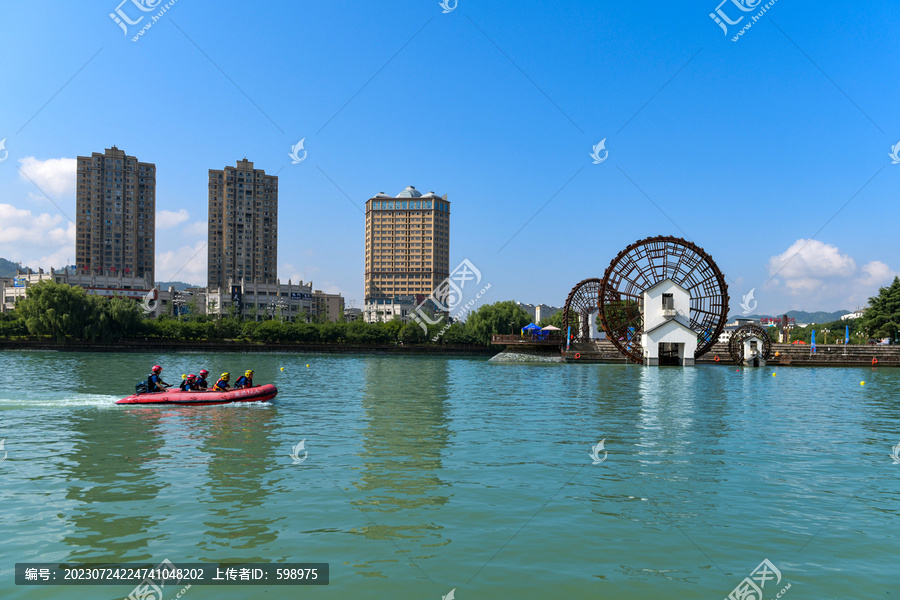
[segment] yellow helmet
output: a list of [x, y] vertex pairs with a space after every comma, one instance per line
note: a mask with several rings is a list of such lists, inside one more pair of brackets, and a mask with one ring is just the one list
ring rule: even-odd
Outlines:
[[250, 376], [255, 372], [252, 370], [248, 370], [245, 372], [245, 376], [249, 377]]
[[220, 378], [221, 379], [222, 379], [227, 381], [230, 377], [230, 373], [226, 372], [224, 374], [223, 372]]

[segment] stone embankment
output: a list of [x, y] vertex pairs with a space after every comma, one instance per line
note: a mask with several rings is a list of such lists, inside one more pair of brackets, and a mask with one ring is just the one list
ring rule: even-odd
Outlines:
[[250, 342], [231, 340], [212, 341], [208, 340], [165, 340], [149, 338], [127, 340], [111, 343], [72, 341], [61, 343], [50, 340], [21, 339], [13, 340], [0, 340], [0, 350], [32, 350], [78, 352], [126, 352], [130, 353], [149, 352], [159, 353], [164, 352], [210, 353], [215, 352], [263, 353], [296, 353], [416, 355], [455, 356], [474, 356], [491, 357], [501, 349], [495, 346], [465, 345], [402, 345], [398, 344], [378, 345], [331, 343]]
[[[869, 346], [817, 345], [816, 353], [812, 353], [810, 345], [790, 344], [774, 344], [768, 365], [817, 366], [871, 366], [874, 358], [879, 366], [900, 366], [900, 346]], [[610, 341], [600, 340], [595, 342], [572, 345], [567, 353], [563, 350], [564, 362], [580, 363], [627, 363], [628, 361]], [[716, 364], [715, 357], [719, 358], [718, 364], [734, 364], [729, 354], [727, 343], [716, 343], [710, 351], [697, 359], [697, 364]], [[576, 359], [575, 354], [581, 355]], [[779, 357], [773, 356], [777, 352]]]
[[500, 363], [562, 363], [566, 361], [560, 354], [558, 347], [552, 346], [511, 346], [506, 347], [503, 351], [491, 358], [489, 362]]

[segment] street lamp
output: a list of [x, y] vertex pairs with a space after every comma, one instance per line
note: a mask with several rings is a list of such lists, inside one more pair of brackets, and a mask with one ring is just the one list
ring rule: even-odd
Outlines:
[[824, 345], [827, 345], [827, 335], [829, 332], [829, 330], [827, 329], [823, 329], [822, 331], [824, 339], [823, 341]]

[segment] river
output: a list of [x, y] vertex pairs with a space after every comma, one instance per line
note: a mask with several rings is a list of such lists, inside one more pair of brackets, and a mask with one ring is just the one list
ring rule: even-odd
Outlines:
[[[312, 587], [167, 586], [164, 598], [319, 598], [470, 599], [724, 599], [754, 572], [766, 598], [885, 598], [899, 593], [900, 467], [890, 456], [900, 439], [900, 369], [696, 366], [691, 368], [647, 368], [631, 365], [520, 365], [461, 358], [255, 354], [138, 354], [4, 352], [0, 354], [0, 518], [0, 598], [126, 598], [134, 586], [16, 586], [13, 565], [26, 562], [131, 563], [309, 562], [330, 564], [330, 584]], [[253, 368], [256, 383], [274, 383], [280, 392], [272, 403], [201, 407], [132, 407], [115, 405], [158, 362], [170, 384], [205, 366], [214, 375]], [[289, 454], [302, 439], [305, 447], [296, 462]]]

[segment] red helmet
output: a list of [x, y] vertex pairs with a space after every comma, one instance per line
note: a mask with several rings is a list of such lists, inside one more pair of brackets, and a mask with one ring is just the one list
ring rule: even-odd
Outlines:
[[189, 374], [187, 377], [188, 380], [192, 380], [196, 379], [196, 375], [194, 374]]
[[203, 369], [202, 368], [199, 372], [199, 374], [203, 377], [205, 377], [209, 373], [207, 370]]
[[161, 372], [163, 370], [161, 366], [160, 365], [156, 365], [152, 367], [152, 372], [157, 373]]

